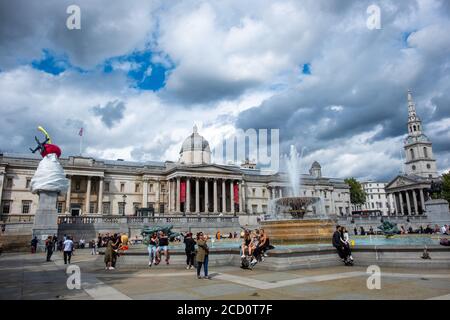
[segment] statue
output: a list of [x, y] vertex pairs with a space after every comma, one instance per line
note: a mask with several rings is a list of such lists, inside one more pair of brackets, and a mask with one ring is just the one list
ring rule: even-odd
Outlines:
[[38, 238], [38, 244], [37, 248], [40, 252], [45, 250], [45, 239], [56, 234], [58, 230], [56, 205], [58, 196], [61, 192], [65, 193], [68, 188], [68, 180], [65, 175], [64, 171], [59, 161], [61, 154], [61, 149], [56, 145], [51, 143], [51, 138], [45, 129], [40, 126], [37, 129], [44, 134], [45, 138], [42, 143], [35, 135], [35, 138], [38, 146], [34, 149], [29, 148], [32, 153], [39, 151], [42, 158], [31, 180], [30, 186], [32, 193], [39, 195], [39, 199], [38, 208], [35, 215], [33, 229], [32, 228], [33, 238]]
[[442, 194], [443, 185], [442, 181], [434, 181], [433, 179], [430, 186], [431, 187], [424, 190], [426, 194], [429, 199], [436, 198], [441, 198]]
[[153, 233], [157, 233], [161, 231], [164, 232], [169, 238], [172, 242], [174, 238], [179, 236], [181, 234], [171, 230], [173, 227], [173, 225], [165, 225], [161, 226], [157, 225], [152, 227], [146, 226], [142, 229], [141, 235], [143, 236], [144, 240], [144, 244], [148, 245], [149, 241], [149, 240]]
[[382, 225], [378, 226], [378, 229], [381, 230], [386, 237], [391, 237], [394, 235], [399, 233], [399, 231], [396, 223], [393, 223], [388, 221], [384, 221], [383, 220]]

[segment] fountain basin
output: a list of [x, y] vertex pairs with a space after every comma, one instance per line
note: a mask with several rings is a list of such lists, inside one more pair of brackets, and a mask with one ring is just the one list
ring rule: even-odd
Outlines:
[[275, 244], [292, 243], [331, 243], [331, 239], [335, 228], [335, 222], [330, 219], [292, 219], [290, 220], [267, 220], [261, 222], [262, 227], [268, 235], [271, 242]]

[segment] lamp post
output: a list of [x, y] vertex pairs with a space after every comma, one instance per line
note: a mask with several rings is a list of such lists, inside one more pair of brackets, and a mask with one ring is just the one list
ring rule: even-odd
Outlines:
[[121, 215], [125, 216], [125, 214], [126, 200], [127, 196], [125, 194], [122, 196], [123, 200], [123, 214]]

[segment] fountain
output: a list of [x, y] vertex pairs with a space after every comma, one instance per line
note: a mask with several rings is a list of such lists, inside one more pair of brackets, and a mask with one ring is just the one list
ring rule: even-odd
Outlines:
[[314, 197], [300, 196], [301, 185], [300, 166], [302, 156], [298, 154], [294, 145], [291, 145], [289, 157], [286, 160], [287, 171], [289, 179], [292, 196], [273, 199], [269, 206], [269, 220], [262, 221], [261, 223], [273, 243], [310, 243], [329, 242], [333, 233], [335, 222], [325, 216], [321, 210], [322, 199], [319, 197]]

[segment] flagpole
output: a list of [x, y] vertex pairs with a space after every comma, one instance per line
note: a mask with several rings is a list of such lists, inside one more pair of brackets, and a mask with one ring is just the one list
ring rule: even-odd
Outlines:
[[82, 155], [82, 135], [80, 135], [80, 158]]

